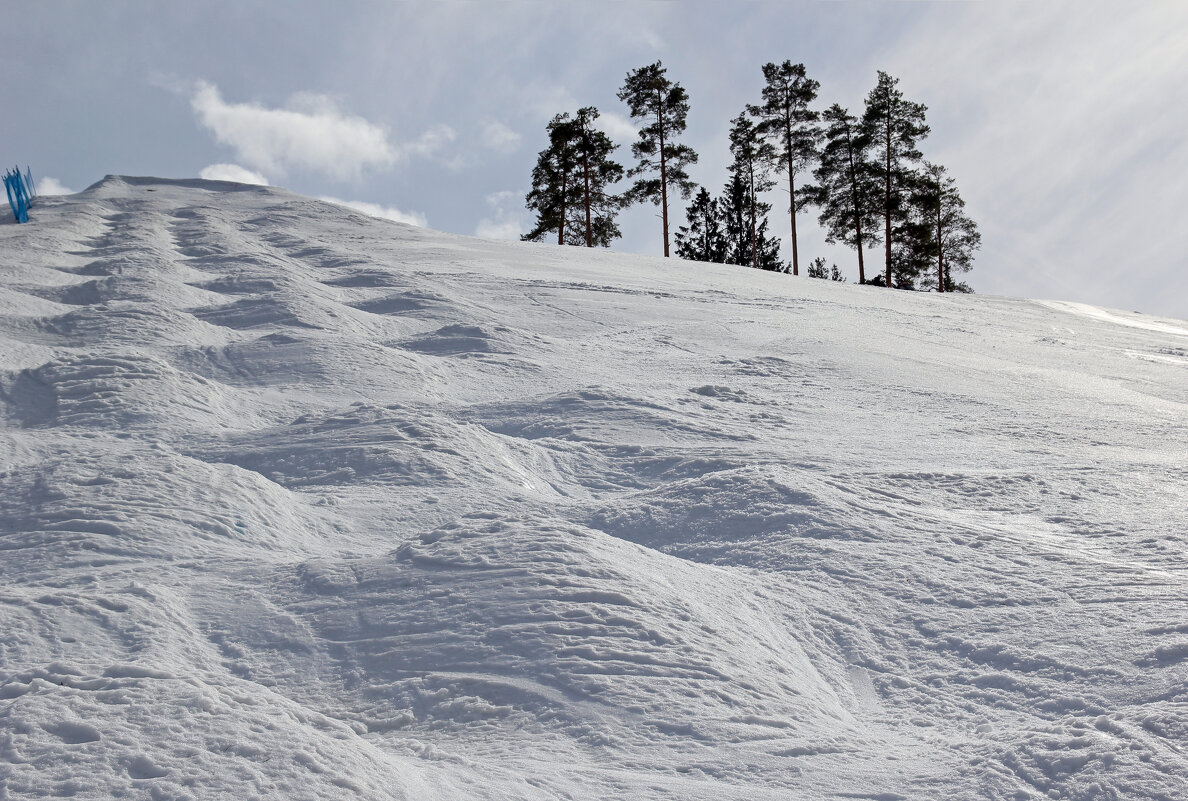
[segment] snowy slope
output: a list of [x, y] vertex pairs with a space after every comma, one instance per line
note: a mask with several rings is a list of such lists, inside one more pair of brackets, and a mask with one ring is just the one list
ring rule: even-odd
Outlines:
[[1069, 304], [889, 292], [708, 265], [450, 236], [372, 218], [274, 189], [223, 183], [109, 177], [80, 195], [42, 199], [29, 225], [0, 227], [0, 798], [364, 799], [1180, 799], [1188, 797], [1188, 323]]

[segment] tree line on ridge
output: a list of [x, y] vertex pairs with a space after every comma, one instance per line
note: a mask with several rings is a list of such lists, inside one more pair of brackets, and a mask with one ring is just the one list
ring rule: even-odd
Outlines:
[[[845, 245], [856, 251], [859, 282], [901, 288], [969, 292], [970, 286], [952, 277], [969, 271], [982, 237], [967, 213], [954, 179], [943, 166], [925, 160], [918, 144], [929, 135], [924, 105], [904, 99], [897, 80], [881, 70], [860, 118], [836, 103], [821, 112], [814, 109], [820, 84], [806, 75], [804, 64], [766, 63], [760, 104], [748, 104], [731, 123], [728, 146], [732, 158], [727, 181], [717, 198], [690, 178], [688, 168], [699, 160], [696, 152], [682, 141], [690, 103], [685, 89], [669, 79], [660, 61], [629, 72], [618, 95], [640, 127], [631, 151], [636, 163], [628, 169], [612, 158], [617, 145], [595, 125], [600, 112], [591, 106], [556, 115], [547, 125], [548, 144], [538, 157], [525, 205], [537, 215], [534, 228], [522, 239], [591, 247], [607, 247], [621, 235], [616, 216], [637, 202], [659, 206], [665, 257], [675, 254], [687, 260], [733, 264], [800, 275], [797, 218], [807, 207], [814, 207], [828, 243]], [[762, 196], [780, 184], [789, 195], [791, 262], [780, 259], [781, 238], [769, 230], [770, 205]], [[835, 264], [829, 270], [818, 256], [807, 267], [809, 277], [845, 280]], [[672, 231], [670, 210], [675, 194], [688, 201], [685, 224]], [[868, 275], [864, 251], [882, 246], [883, 268]], [[614, 187], [627, 178], [633, 181], [618, 193]]]

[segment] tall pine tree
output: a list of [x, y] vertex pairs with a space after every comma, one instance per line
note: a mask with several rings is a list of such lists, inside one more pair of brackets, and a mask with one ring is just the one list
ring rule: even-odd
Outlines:
[[555, 116], [548, 126], [550, 145], [538, 156], [538, 163], [533, 172], [533, 186], [526, 198], [527, 207], [537, 212], [537, 226], [522, 239], [541, 241], [549, 231], [557, 230], [558, 244], [606, 246], [621, 235], [615, 218], [624, 205], [623, 198], [608, 191], [608, 187], [623, 177], [624, 168], [609, 158], [617, 146], [601, 131], [593, 126], [600, 113], [593, 107], [584, 107], [571, 119], [567, 113]]
[[660, 206], [663, 225], [664, 257], [670, 256], [669, 189], [674, 188], [687, 200], [695, 184], [688, 176], [687, 167], [697, 162], [697, 154], [688, 146], [677, 142], [677, 138], [685, 131], [689, 106], [687, 94], [683, 88], [666, 77], [660, 61], [628, 73], [618, 98], [628, 104], [631, 118], [645, 121], [631, 150], [639, 163], [628, 172], [631, 177], [640, 176], [627, 195], [632, 202], [648, 201]]
[[819, 82], [807, 77], [804, 65], [785, 61], [780, 66], [770, 62], [762, 67], [766, 83], [762, 91], [763, 104], [759, 106], [748, 106], [749, 113], [760, 119], [758, 131], [776, 146], [777, 170], [787, 173], [790, 202], [790, 213], [793, 275], [799, 275], [798, 248], [796, 215], [811, 198], [808, 194], [797, 195], [795, 176], [807, 169], [817, 157], [821, 134], [818, 124], [819, 114], [808, 107], [816, 99]]
[[727, 255], [727, 244], [718, 200], [712, 197], [705, 188], [701, 187], [686, 210], [687, 226], [681, 226], [675, 236], [677, 254], [680, 258], [697, 261], [725, 263]]
[[864, 266], [864, 249], [879, 243], [876, 225], [875, 203], [877, 192], [870, 157], [870, 143], [857, 119], [837, 103], [823, 113], [824, 128], [824, 142], [818, 166], [814, 173], [818, 185], [803, 190], [819, 208], [819, 222], [826, 231], [826, 241], [832, 244], [841, 243], [857, 250], [859, 283], [867, 283]]
[[895, 225], [906, 216], [913, 165], [920, 160], [921, 154], [916, 146], [918, 141], [926, 137], [931, 131], [924, 121], [926, 109], [924, 105], [905, 100], [901, 91], [897, 89], [898, 80], [879, 70], [877, 86], [868, 94], [863, 121], [863, 127], [874, 151], [873, 166], [874, 174], [881, 186], [879, 210], [884, 222], [884, 238], [886, 269], [885, 281], [887, 286], [894, 286], [892, 275]]
[[759, 194], [771, 189], [775, 184], [771, 176], [772, 164], [776, 157], [776, 151], [772, 144], [761, 136], [757, 127], [745, 114], [741, 114], [733, 121], [730, 133], [730, 150], [733, 160], [729, 171], [740, 180], [744, 192], [743, 203], [749, 240], [750, 267], [769, 269], [760, 263], [763, 250], [759, 242], [760, 226], [765, 231], [770, 204], [764, 203], [759, 199]]

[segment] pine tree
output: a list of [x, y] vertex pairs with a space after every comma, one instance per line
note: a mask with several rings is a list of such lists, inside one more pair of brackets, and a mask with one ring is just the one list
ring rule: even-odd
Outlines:
[[797, 195], [795, 178], [817, 158], [821, 134], [818, 124], [820, 115], [808, 107], [816, 98], [820, 82], [807, 78], [804, 64], [792, 65], [789, 60], [778, 66], [771, 62], [762, 67], [766, 83], [762, 93], [764, 103], [760, 106], [748, 106], [749, 113], [761, 119], [758, 131], [776, 146], [777, 154], [777, 169], [787, 174], [790, 199], [790, 211], [793, 275], [799, 275], [796, 215], [812, 197], [807, 194]]
[[879, 70], [877, 86], [868, 95], [863, 121], [863, 127], [876, 156], [872, 161], [874, 175], [882, 187], [878, 205], [884, 224], [884, 240], [886, 264], [885, 284], [893, 286], [894, 227], [905, 216], [912, 165], [920, 160], [921, 155], [916, 146], [917, 142], [927, 136], [930, 130], [924, 121], [926, 109], [924, 105], [905, 100], [901, 91], [897, 89], [898, 80]]
[[726, 240], [718, 200], [714, 199], [703, 186], [697, 193], [686, 211], [687, 226], [681, 226], [675, 236], [677, 254], [680, 258], [697, 261], [725, 263], [727, 254]]
[[936, 273], [926, 272], [922, 285], [936, 288], [937, 292], [973, 292], [966, 283], [952, 281], [951, 272], [968, 272], [972, 267], [974, 253], [981, 245], [981, 235], [975, 222], [964, 213], [965, 204], [957, 189], [955, 180], [943, 166], [925, 162], [918, 199], [923, 223], [928, 232], [928, 244], [927, 253]]
[[616, 221], [617, 214], [626, 204], [621, 196], [608, 192], [607, 187], [623, 179], [624, 168], [609, 157], [617, 147], [606, 134], [594, 127], [594, 122], [600, 115], [595, 107], [584, 107], [577, 112], [574, 121], [576, 155], [580, 177], [584, 221], [585, 243], [587, 247], [608, 247], [613, 240], [622, 236]]
[[880, 242], [875, 226], [875, 210], [876, 188], [870, 160], [870, 144], [857, 119], [839, 105], [834, 104], [821, 115], [825, 124], [824, 141], [818, 166], [814, 173], [818, 185], [802, 189], [820, 209], [819, 222], [826, 231], [826, 241], [832, 244], [841, 243], [855, 249], [858, 257], [859, 283], [867, 283], [864, 265], [864, 249]]
[[[901, 206], [892, 221], [892, 235], [893, 243], [890, 268], [891, 286], [898, 289], [916, 289], [920, 277], [926, 273], [931, 263], [931, 256], [934, 246], [925, 206], [926, 182], [918, 171], [903, 175]], [[887, 281], [885, 273], [878, 282], [885, 286]]]
[[568, 113], [557, 115], [548, 125], [550, 144], [539, 156], [537, 165], [533, 172], [533, 186], [526, 198], [527, 207], [537, 212], [537, 225], [523, 239], [541, 242], [546, 233], [557, 230], [558, 244], [606, 246], [621, 235], [615, 218], [624, 205], [622, 197], [607, 191], [607, 187], [622, 178], [625, 169], [609, 157], [618, 146], [593, 125], [600, 113], [593, 107], [583, 107], [572, 120]]
[[760, 239], [761, 228], [765, 232], [770, 204], [759, 201], [759, 193], [770, 190], [776, 184], [771, 176], [772, 164], [776, 157], [776, 151], [772, 144], [761, 136], [755, 124], [744, 114], [740, 114], [733, 122], [730, 134], [730, 150], [734, 160], [729, 169], [731, 173], [740, 179], [744, 192], [743, 202], [749, 236], [750, 267], [772, 269], [760, 263], [763, 255]]
[[697, 162], [698, 156], [689, 146], [677, 143], [677, 137], [685, 131], [689, 106], [687, 94], [684, 89], [666, 78], [664, 69], [659, 62], [629, 72], [617, 98], [628, 104], [631, 118], [646, 121], [639, 131], [639, 139], [631, 147], [638, 164], [628, 172], [631, 177], [640, 176], [627, 195], [631, 202], [649, 201], [660, 206], [663, 223], [664, 257], [670, 256], [669, 229], [669, 188], [676, 188], [686, 200], [696, 184], [688, 176], [686, 167]]
[[750, 250], [750, 228], [748, 220], [748, 212], [747, 191], [740, 174], [733, 173], [723, 189], [723, 193], [719, 202], [724, 226], [724, 237], [726, 241], [725, 256], [725, 263], [737, 265], [749, 265], [751, 261]]
[[[767, 216], [771, 205], [763, 203], [754, 204], [746, 182], [740, 172], [732, 172], [731, 180], [725, 185], [719, 204], [724, 228], [725, 250], [725, 263], [743, 266], [756, 266], [761, 269], [772, 271], [785, 271], [785, 266], [779, 257], [780, 239], [769, 237]], [[752, 229], [752, 213], [756, 213], [757, 223]]]
[[580, 222], [581, 189], [575, 177], [578, 160], [576, 143], [577, 135], [575, 126], [568, 113], [555, 115], [547, 127], [549, 145], [539, 153], [537, 163], [532, 174], [532, 187], [525, 199], [527, 209], [537, 212], [537, 221], [533, 230], [521, 237], [526, 241], [543, 241], [548, 233], [555, 230], [557, 234], [557, 244], [583, 244], [584, 237], [579, 230]]
[[830, 280], [843, 283], [847, 281], [835, 263], [831, 267], [827, 269], [825, 259], [819, 256], [812, 260], [808, 268], [808, 276], [813, 278]]

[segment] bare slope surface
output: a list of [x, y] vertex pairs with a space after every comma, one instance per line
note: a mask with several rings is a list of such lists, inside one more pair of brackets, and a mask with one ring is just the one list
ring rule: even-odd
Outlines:
[[281, 799], [1182, 799], [1188, 796], [1188, 466], [1188, 323], [1067, 304], [888, 292], [709, 265], [456, 237], [373, 219], [277, 190], [220, 183], [110, 177], [78, 196], [42, 199], [29, 225], [0, 225], [0, 798]]

